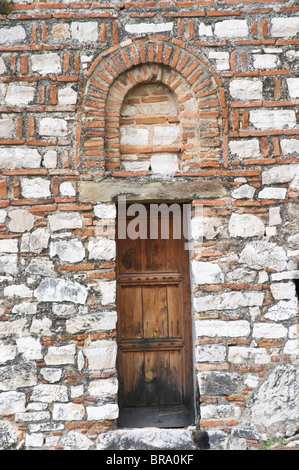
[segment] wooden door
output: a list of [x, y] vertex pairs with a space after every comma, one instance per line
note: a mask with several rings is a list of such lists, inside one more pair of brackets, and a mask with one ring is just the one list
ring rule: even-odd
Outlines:
[[[189, 269], [189, 254], [185, 247], [185, 240], [183, 236], [183, 221], [181, 213], [175, 217], [169, 212], [169, 239], [161, 239], [161, 224], [165, 222], [159, 213], [156, 220], [159, 230], [159, 239], [150, 239], [150, 225], [154, 221], [147, 206], [147, 238], [117, 239], [117, 285], [118, 325], [117, 333], [118, 343], [118, 359], [117, 364], [119, 380], [119, 401], [120, 413], [118, 427], [143, 427], [147, 426], [166, 427], [183, 427], [194, 423], [192, 344]], [[180, 224], [181, 238], [177, 238], [173, 223]], [[126, 216], [126, 223], [129, 224], [132, 219]]]

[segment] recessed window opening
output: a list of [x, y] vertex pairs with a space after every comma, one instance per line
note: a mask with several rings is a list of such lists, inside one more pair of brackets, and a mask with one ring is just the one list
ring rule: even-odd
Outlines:
[[156, 82], [154, 83], [146, 83], [133, 87], [129, 92], [124, 99], [121, 110], [120, 127], [120, 150], [122, 157], [122, 164], [125, 169], [131, 171], [141, 171], [145, 170], [153, 173], [166, 174], [173, 173], [178, 170], [179, 166], [181, 146], [181, 134], [178, 103], [175, 95], [170, 89], [161, 83]]

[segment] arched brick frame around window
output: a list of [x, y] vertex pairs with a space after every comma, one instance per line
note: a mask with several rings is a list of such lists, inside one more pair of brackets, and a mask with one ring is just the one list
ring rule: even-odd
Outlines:
[[82, 88], [77, 119], [76, 152], [76, 165], [82, 166], [82, 170], [89, 172], [95, 169], [98, 174], [103, 175], [108, 172], [115, 174], [122, 172], [120, 145], [120, 111], [124, 98], [133, 87], [145, 83], [160, 82], [174, 93], [180, 108], [180, 125], [184, 133], [182, 141], [180, 166], [176, 174], [189, 174], [205, 168], [228, 167], [228, 130], [227, 109], [222, 84], [214, 69], [191, 47], [179, 40], [158, 36], [126, 41], [107, 50], [99, 55], [90, 68]]

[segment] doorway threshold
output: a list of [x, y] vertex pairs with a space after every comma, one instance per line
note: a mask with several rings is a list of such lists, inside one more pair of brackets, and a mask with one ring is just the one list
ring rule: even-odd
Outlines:
[[193, 435], [196, 430], [195, 426], [191, 426], [186, 428], [178, 428], [174, 429], [168, 428], [147, 427], [141, 428], [127, 428], [110, 431], [104, 433], [99, 436], [97, 450], [173, 450], [186, 450], [195, 451], [200, 449], [195, 444], [193, 440]]

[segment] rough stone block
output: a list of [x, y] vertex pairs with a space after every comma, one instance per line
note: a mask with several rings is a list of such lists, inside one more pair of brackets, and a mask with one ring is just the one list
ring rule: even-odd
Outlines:
[[87, 419], [90, 421], [98, 421], [113, 420], [118, 418], [119, 412], [118, 405], [116, 404], [103, 404], [105, 405], [95, 406], [88, 406], [86, 410], [87, 412]]
[[50, 181], [44, 178], [36, 177], [38, 178], [31, 178], [33, 179], [25, 178], [21, 179], [21, 192], [24, 198], [46, 198], [51, 196], [50, 187]]
[[[210, 295], [202, 297], [195, 298], [194, 301], [195, 310], [198, 312], [203, 312], [211, 310], [235, 310], [244, 307], [261, 306], [263, 301], [264, 295], [263, 293], [241, 292], [227, 292], [221, 295]], [[226, 336], [224, 333], [227, 326], [224, 322], [222, 325], [222, 331], [218, 329], [217, 335], [222, 333]], [[229, 325], [231, 330], [239, 324], [235, 323], [234, 325]], [[244, 336], [241, 333], [240, 336]]]
[[84, 347], [83, 352], [88, 360], [88, 370], [93, 371], [97, 370], [98, 371], [108, 369], [114, 369], [116, 364], [117, 347], [115, 342], [106, 340], [99, 340], [91, 343], [90, 346]]
[[115, 242], [116, 241], [103, 238], [94, 238], [96, 239], [91, 239], [88, 244], [89, 258], [90, 259], [102, 259], [109, 260], [114, 259], [116, 254], [116, 249]]
[[297, 35], [299, 31], [299, 18], [297, 17], [287, 17], [281, 18], [275, 17], [277, 18], [272, 18], [271, 23], [271, 35], [274, 37], [293, 37]]
[[259, 192], [258, 197], [261, 199], [285, 199], [287, 191], [287, 189], [285, 188], [267, 187], [268, 188], [264, 188], [263, 190]]
[[291, 129], [296, 127], [296, 118], [294, 110], [260, 110], [259, 109], [250, 111], [249, 115], [249, 119], [253, 126], [259, 129], [265, 130], [268, 129]]
[[2, 169], [30, 169], [39, 168], [41, 164], [41, 156], [37, 149], [14, 147], [8, 148], [0, 148], [0, 165]]
[[158, 127], [154, 127], [153, 144], [154, 145], [161, 146], [165, 145], [166, 146], [173, 144], [178, 138], [180, 132], [180, 128], [176, 126], [177, 127], [175, 127], [156, 126]]
[[28, 210], [22, 209], [17, 209], [10, 211], [8, 215], [9, 215], [10, 221], [8, 224], [8, 227], [11, 232], [15, 232], [22, 233], [26, 231], [30, 231], [33, 227], [34, 223], [34, 217]]
[[254, 80], [250, 79], [237, 79], [231, 81], [229, 86], [230, 92], [231, 97], [235, 99], [244, 101], [251, 100], [263, 100], [263, 84], [261, 80], [257, 79]]
[[176, 154], [156, 154], [151, 157], [150, 163], [152, 172], [156, 174], [171, 174], [175, 173], [178, 169], [178, 158]]
[[192, 263], [192, 270], [194, 278], [194, 282], [199, 285], [204, 284], [218, 284], [224, 282], [224, 276], [222, 271], [218, 264], [209, 262], [204, 262], [193, 260]]
[[219, 71], [224, 70], [228, 70], [230, 69], [229, 58], [229, 54], [228, 52], [224, 52], [212, 51], [214, 52], [209, 52], [209, 58], [211, 59], [215, 59], [216, 61], [216, 69]]
[[67, 123], [64, 119], [58, 118], [44, 118], [40, 120], [39, 131], [40, 135], [45, 136], [63, 136], [67, 135], [68, 131], [68, 127]]
[[233, 213], [230, 218], [229, 225], [229, 232], [232, 237], [241, 237], [243, 238], [257, 236], [263, 236], [265, 231], [265, 227], [263, 221], [258, 217], [254, 215], [250, 214], [239, 214]]
[[26, 38], [26, 32], [25, 30], [22, 26], [18, 25], [13, 27], [7, 28], [0, 28], [0, 44], [6, 44], [23, 43], [23, 42]]
[[245, 139], [231, 140], [229, 143], [229, 148], [232, 155], [236, 155], [240, 158], [244, 159], [249, 158], [256, 158], [260, 156], [260, 152], [259, 143], [258, 139], [252, 138], [254, 139], [247, 140], [249, 139]]
[[65, 106], [66, 105], [73, 105], [77, 103], [77, 92], [70, 86], [62, 89], [58, 90], [58, 101], [59, 105]]
[[47, 365], [59, 365], [74, 364], [75, 362], [76, 347], [74, 343], [69, 345], [61, 346], [57, 347], [55, 346], [49, 347], [47, 352], [44, 358]]
[[246, 264], [250, 267], [254, 269], [273, 269], [276, 271], [282, 271], [286, 268], [287, 257], [284, 248], [279, 246], [274, 243], [269, 242], [265, 241], [255, 241], [247, 244], [241, 253], [240, 258], [240, 262]]
[[161, 32], [172, 31], [173, 27], [173, 23], [169, 22], [167, 23], [145, 23], [131, 24], [127, 24], [125, 25], [125, 29], [128, 33], [133, 34], [140, 34], [157, 33]]
[[72, 229], [81, 228], [83, 224], [80, 214], [76, 212], [69, 213], [65, 212], [67, 213], [60, 213], [48, 216], [49, 225], [51, 232], [54, 232], [59, 231], [65, 229]]
[[5, 98], [5, 102], [7, 105], [16, 106], [20, 106], [27, 105], [33, 101], [34, 100], [35, 88], [31, 86], [19, 85], [10, 84], [7, 89], [6, 97]]
[[228, 357], [230, 362], [234, 364], [243, 364], [247, 363], [254, 364], [267, 364], [271, 362], [271, 357], [267, 352], [266, 348], [254, 348], [238, 346], [234, 346], [229, 348], [229, 355]]
[[29, 233], [25, 233], [22, 237], [21, 244], [21, 252], [29, 252], [40, 253], [43, 249], [48, 247], [48, 243], [50, 235], [47, 229], [43, 228], [39, 228], [34, 231]]
[[96, 22], [72, 22], [71, 25], [71, 31], [72, 39], [81, 43], [86, 42], [94, 42], [98, 41], [98, 23]]
[[82, 242], [76, 239], [71, 239], [73, 240], [68, 240], [54, 241], [50, 243], [50, 257], [52, 258], [57, 255], [61, 261], [66, 262], [75, 263], [83, 260], [85, 256], [85, 251]]
[[14, 121], [10, 118], [2, 118], [4, 119], [0, 119], [0, 138], [9, 138], [13, 137], [15, 129]]
[[69, 280], [48, 278], [42, 281], [38, 288], [34, 290], [34, 295], [38, 301], [45, 302], [60, 302], [67, 301], [81, 304], [85, 304], [88, 293], [87, 289], [82, 285], [77, 282], [73, 282]]
[[287, 80], [287, 84], [289, 92], [291, 99], [295, 99], [299, 98], [299, 78], [288, 78]]
[[41, 74], [39, 75], [56, 74], [60, 74], [62, 70], [61, 65], [60, 56], [56, 53], [46, 53], [44, 54], [40, 54], [32, 55], [31, 59], [32, 71]]
[[144, 146], [148, 145], [149, 139], [149, 132], [147, 129], [135, 128], [137, 129], [131, 128], [123, 128], [125, 127], [121, 128], [121, 137], [120, 141], [121, 145], [136, 146]]
[[13, 391], [8, 391], [10, 392], [5, 392], [0, 394], [0, 414], [3, 415], [10, 415], [14, 414], [18, 412], [25, 412], [26, 396], [24, 393], [21, 393]]
[[254, 54], [253, 61], [253, 67], [257, 69], [263, 69], [261, 70], [268, 69], [274, 69], [279, 67], [280, 63], [279, 56], [274, 54]]
[[83, 419], [85, 413], [85, 409], [83, 405], [71, 403], [67, 403], [65, 404], [54, 404], [53, 409], [53, 417], [54, 421], [79, 421]]
[[242, 37], [248, 37], [248, 29], [247, 20], [223, 20], [225, 21], [216, 22], [215, 27], [215, 35], [219, 37], [229, 38]]

